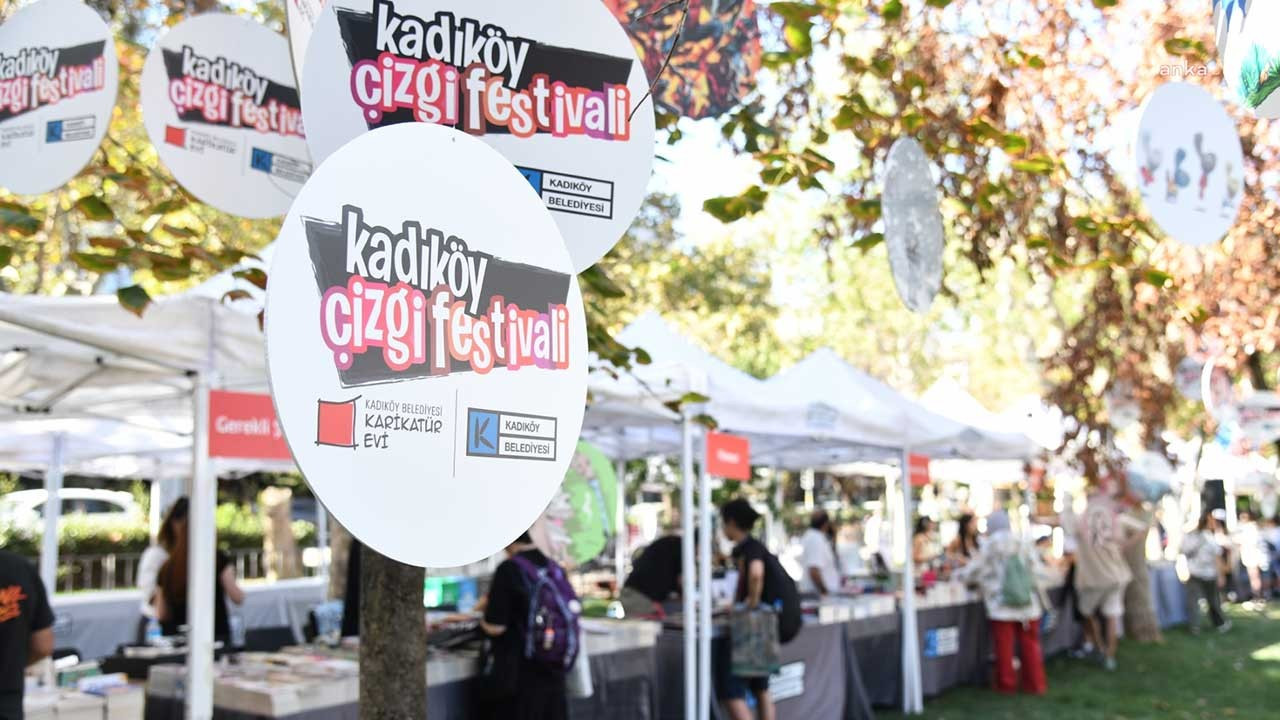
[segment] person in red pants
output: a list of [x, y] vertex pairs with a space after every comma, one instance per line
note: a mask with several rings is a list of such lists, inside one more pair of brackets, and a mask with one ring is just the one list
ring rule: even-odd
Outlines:
[[[975, 557], [955, 574], [957, 580], [980, 586], [990, 623], [996, 660], [993, 685], [998, 692], [1044, 694], [1047, 690], [1040, 636], [1040, 620], [1045, 607], [1041, 585], [1046, 579], [1046, 570], [1030, 539], [1011, 533], [1008, 515], [1003, 511], [998, 511], [987, 518], [987, 536]], [[1021, 676], [1014, 669], [1015, 651], [1020, 658]]]

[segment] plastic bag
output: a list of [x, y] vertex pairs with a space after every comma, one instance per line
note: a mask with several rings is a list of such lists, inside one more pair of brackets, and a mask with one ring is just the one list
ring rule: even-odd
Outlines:
[[763, 606], [751, 609], [739, 605], [730, 614], [731, 674], [738, 677], [766, 677], [778, 671], [781, 666], [778, 614], [771, 608]]

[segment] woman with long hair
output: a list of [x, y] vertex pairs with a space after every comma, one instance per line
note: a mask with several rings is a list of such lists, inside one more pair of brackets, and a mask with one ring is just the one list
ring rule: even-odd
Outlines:
[[[185, 519], [186, 497], [177, 502], [183, 506], [182, 522], [172, 527], [171, 534], [165, 535], [163, 526], [160, 538], [161, 542], [171, 542], [169, 557], [158, 573], [155, 600], [156, 614], [165, 635], [175, 635], [188, 623], [187, 604], [189, 553], [189, 536]], [[231, 634], [226, 601], [230, 600], [238, 605], [243, 604], [244, 594], [237, 582], [235, 571], [229, 557], [219, 552], [216, 559], [216, 581], [214, 585], [214, 637], [225, 642], [229, 641]]]
[[971, 513], [964, 513], [959, 520], [958, 533], [947, 548], [948, 559], [960, 565], [967, 563], [978, 552], [979, 544], [977, 522], [976, 516]]
[[153, 543], [146, 548], [139, 561], [137, 576], [137, 584], [141, 594], [141, 602], [137, 641], [141, 644], [146, 643], [146, 627], [154, 619], [158, 619], [155, 606], [157, 585], [159, 572], [172, 554], [178, 535], [185, 534], [188, 511], [188, 500], [184, 497], [175, 501], [166, 514]]

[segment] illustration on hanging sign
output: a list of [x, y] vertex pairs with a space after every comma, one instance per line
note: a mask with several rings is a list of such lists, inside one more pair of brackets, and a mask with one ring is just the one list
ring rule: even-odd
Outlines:
[[116, 102], [119, 66], [111, 32], [97, 12], [77, 0], [42, 0], [18, 10], [0, 26], [0, 188], [19, 194], [38, 194], [53, 190], [75, 177], [91, 159], [105, 135]]
[[608, 539], [614, 535], [615, 512], [618, 492], [616, 475], [611, 462], [598, 448], [582, 440], [578, 445], [561, 487], [536, 524], [531, 536], [540, 549], [565, 567], [577, 567], [597, 557], [604, 551]]
[[1160, 86], [1144, 103], [1136, 139], [1137, 187], [1151, 216], [1166, 234], [1184, 244], [1199, 246], [1218, 242], [1236, 222], [1243, 196], [1243, 156], [1238, 132], [1222, 105], [1200, 87], [1186, 83], [1171, 83]]
[[899, 138], [890, 149], [885, 168], [882, 209], [884, 220], [884, 233], [893, 277], [899, 296], [909, 309], [918, 313], [926, 312], [941, 287], [944, 237], [937, 189], [928, 159], [918, 142], [910, 138]]
[[1183, 358], [1176, 367], [1174, 375], [1174, 383], [1176, 388], [1183, 397], [1189, 400], [1197, 401], [1201, 400], [1201, 379], [1205, 365], [1204, 360], [1190, 355]]
[[[606, 5], [632, 38], [649, 78], [657, 78], [654, 96], [657, 104], [668, 112], [696, 119], [718, 116], [736, 107], [755, 86], [763, 58], [760, 29], [754, 0], [689, 0], [687, 18], [682, 4], [661, 0], [604, 0]], [[661, 70], [669, 55], [666, 71]]]
[[301, 83], [302, 71], [306, 51], [310, 38], [324, 5], [324, 0], [285, 0], [286, 10], [286, 21], [291, 55], [297, 84]]
[[1252, 9], [1249, 5], [1248, 0], [1211, 0], [1211, 12], [1219, 61], [1223, 61], [1230, 47], [1239, 40], [1246, 19]]
[[354, 139], [323, 162], [296, 199], [277, 239], [266, 303], [267, 356], [273, 396], [286, 439], [303, 474], [319, 498], [354, 535], [379, 552], [405, 563], [428, 567], [453, 567], [489, 557], [531, 526], [560, 487], [579, 438], [586, 397], [587, 347], [584, 310], [573, 267], [553, 218], [510, 163], [482, 141], [448, 128], [413, 122], [379, 129]]
[[232, 15], [206, 14], [186, 19], [160, 38], [143, 67], [141, 97], [145, 126], [161, 160], [179, 183], [205, 203], [229, 213], [253, 219], [282, 216], [312, 171], [297, 88], [294, 80], [287, 41], [278, 34], [247, 19]]
[[1270, 0], [1266, 2], [1254, 2], [1249, 8], [1246, 16], [1243, 10], [1239, 12], [1240, 29], [1238, 35], [1233, 35], [1224, 52], [1223, 64], [1225, 77], [1236, 101], [1262, 118], [1280, 118], [1280, 15], [1280, 3]]
[[613, 247], [630, 225], [645, 195], [654, 153], [654, 120], [651, 101], [644, 99], [648, 83], [627, 35], [598, 0], [558, 0], [552, 12], [543, 4], [485, 0], [334, 0], [326, 5], [309, 43], [302, 77], [309, 146], [318, 162], [352, 138], [374, 128], [413, 121], [450, 126], [482, 138], [517, 167], [557, 221], [577, 271], [586, 269]]

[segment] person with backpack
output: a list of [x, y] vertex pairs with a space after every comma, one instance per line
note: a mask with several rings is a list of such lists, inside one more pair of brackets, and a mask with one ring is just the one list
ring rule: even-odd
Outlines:
[[562, 568], [536, 548], [529, 534], [525, 532], [506, 548], [507, 559], [496, 568], [485, 602], [481, 630], [491, 638], [492, 649], [485, 668], [485, 698], [495, 720], [569, 720], [566, 677], [577, 659], [581, 638], [579, 624], [581, 605]]
[[[801, 630], [802, 620], [799, 593], [795, 582], [765, 545], [751, 535], [752, 531], [760, 516], [747, 500], [740, 498], [727, 502], [721, 509], [723, 533], [734, 545], [732, 559], [738, 569], [738, 582], [734, 601], [749, 608], [765, 606], [777, 609], [779, 641], [784, 644], [793, 639]], [[724, 705], [730, 720], [753, 720], [747, 700], [748, 693], [754, 696], [761, 720], [775, 720], [776, 711], [768, 686], [768, 677], [738, 677], [727, 671], [718, 684], [717, 696]]]
[[[991, 629], [995, 658], [994, 688], [999, 692], [1012, 694], [1018, 691], [1040, 695], [1048, 691], [1041, 645], [1040, 621], [1046, 605], [1039, 586], [1047, 571], [1030, 540], [1013, 534], [1007, 512], [997, 511], [987, 518], [987, 536], [969, 562], [955, 573], [956, 580], [980, 586]], [[1013, 663], [1015, 644], [1018, 648], [1021, 665], [1021, 683]]]

